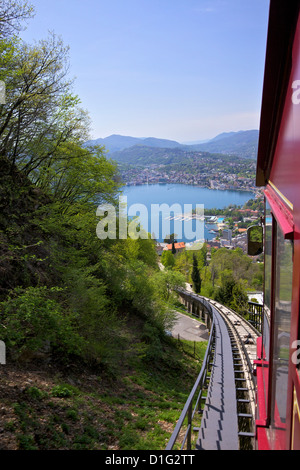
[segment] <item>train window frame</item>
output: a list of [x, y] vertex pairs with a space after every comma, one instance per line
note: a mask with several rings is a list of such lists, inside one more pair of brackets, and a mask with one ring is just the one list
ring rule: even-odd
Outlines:
[[[275, 244], [274, 249], [275, 257], [274, 255], [273, 288], [273, 308], [271, 313], [272, 317], [272, 338], [270, 354], [272, 365], [270, 362], [270, 368], [272, 375], [269, 379], [270, 401], [269, 413], [270, 435], [273, 444], [276, 445], [285, 438], [287, 417], [288, 389], [289, 361], [289, 348], [291, 329], [292, 299], [293, 259], [293, 240], [285, 238], [284, 233], [277, 221], [274, 242]], [[287, 351], [287, 358], [285, 351]]]
[[[275, 336], [276, 301], [278, 282], [278, 276], [280, 265], [278, 255], [278, 234], [280, 233], [284, 243], [288, 242], [292, 246], [291, 253], [291, 286], [293, 277], [293, 261], [294, 231], [291, 230], [290, 219], [286, 224], [286, 217], [282, 223], [282, 217], [277, 217], [276, 205], [273, 198], [270, 200], [265, 196], [265, 243], [266, 244], [268, 233], [266, 226], [267, 217], [271, 217], [272, 228], [271, 229], [271, 262], [268, 267], [271, 271], [270, 286], [270, 325], [269, 338], [264, 337], [264, 344], [269, 340], [269, 357], [263, 356], [265, 365], [268, 370], [265, 375], [266, 378], [264, 383], [266, 403], [266, 425], [268, 429], [269, 440], [272, 445], [278, 445], [279, 440], [282, 442], [285, 438], [285, 434], [288, 430], [286, 429], [276, 432], [274, 416], [274, 402], [276, 395], [276, 379], [274, 385], [274, 372], [276, 372], [276, 365], [274, 365], [274, 354], [278, 345], [278, 340]], [[266, 284], [266, 262], [267, 246], [265, 244], [264, 256], [264, 260], [265, 264], [264, 269], [264, 315], [265, 317], [266, 297], [265, 299], [267, 285]], [[292, 289], [290, 289], [290, 296], [289, 325], [291, 325], [292, 311]], [[286, 382], [286, 405], [288, 401], [288, 372]], [[287, 418], [287, 406], [285, 409], [285, 418]], [[266, 335], [263, 329], [263, 335]]]
[[262, 332], [261, 350], [259, 353], [262, 363], [263, 394], [264, 398], [266, 413], [266, 419], [267, 427], [269, 422], [268, 418], [269, 414], [268, 410], [269, 408], [269, 397], [268, 390], [269, 392], [270, 369], [270, 352], [271, 342], [270, 319], [272, 308], [272, 296], [273, 288], [272, 290], [273, 270], [273, 256], [274, 224], [276, 224], [267, 198], [265, 196], [264, 201], [264, 279], [263, 290], [264, 294], [263, 299], [263, 309]]
[[[264, 283], [263, 287], [264, 295], [263, 299], [264, 313], [262, 336], [263, 336], [261, 358], [268, 362], [270, 357], [269, 353], [270, 343], [270, 318], [272, 298], [272, 277], [273, 243], [273, 233], [274, 223], [276, 224], [276, 220], [274, 221], [274, 218], [271, 212], [271, 208], [266, 198], [265, 197], [264, 212]], [[268, 256], [269, 258], [268, 263], [266, 262]], [[268, 219], [271, 223], [267, 224]]]

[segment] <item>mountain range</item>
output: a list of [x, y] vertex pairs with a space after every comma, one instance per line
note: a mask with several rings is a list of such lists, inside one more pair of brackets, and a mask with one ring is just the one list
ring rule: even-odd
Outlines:
[[144, 138], [140, 138], [118, 135], [114, 134], [110, 136], [105, 138], [100, 138], [86, 142], [86, 145], [104, 145], [105, 147], [110, 153], [123, 150], [137, 145], [160, 148], [176, 148], [184, 146], [176, 141], [165, 139], [159, 139], [152, 137]]
[[119, 162], [126, 162], [128, 163], [136, 157], [137, 153], [145, 153], [151, 154], [150, 149], [152, 149], [152, 156], [157, 154], [157, 158], [162, 153], [162, 149], [168, 149], [168, 154], [171, 154], [170, 149], [179, 150], [186, 152], [205, 152], [229, 155], [235, 155], [246, 158], [256, 158], [258, 144], [259, 130], [248, 130], [244, 131], [221, 133], [212, 139], [205, 141], [186, 144], [166, 139], [160, 139], [152, 137], [140, 138], [128, 136], [116, 135], [115, 134], [105, 138], [100, 138], [86, 142], [86, 146], [100, 145], [105, 147], [108, 152], [108, 157]]

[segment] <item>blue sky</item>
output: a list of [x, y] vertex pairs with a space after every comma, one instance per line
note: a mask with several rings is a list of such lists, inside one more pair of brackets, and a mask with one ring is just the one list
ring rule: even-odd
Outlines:
[[35, 17], [28, 22], [27, 29], [20, 35], [28, 42], [46, 38], [50, 30], [61, 36], [65, 44], [70, 46], [70, 77], [75, 77], [74, 92], [79, 95], [83, 108], [88, 110], [92, 121], [91, 138], [105, 137], [114, 134], [172, 139], [181, 142], [201, 140], [211, 138], [222, 132], [226, 132], [259, 128], [259, 121], [263, 80], [269, 5], [269, 0], [30, 0], [36, 11]]

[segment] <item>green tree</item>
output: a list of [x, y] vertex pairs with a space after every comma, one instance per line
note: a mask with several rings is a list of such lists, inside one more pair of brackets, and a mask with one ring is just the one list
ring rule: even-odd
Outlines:
[[29, 357], [42, 350], [49, 354], [55, 349], [69, 353], [81, 355], [84, 342], [82, 336], [78, 334], [75, 316], [69, 312], [67, 314], [63, 310], [62, 304], [57, 301], [58, 289], [54, 288], [49, 289], [45, 287], [29, 287], [25, 289], [18, 288], [14, 289], [6, 300], [0, 303], [1, 323], [1, 338], [3, 338], [9, 347], [9, 354], [14, 358], [19, 358], [23, 356]]
[[162, 263], [165, 267], [170, 269], [174, 267], [175, 263], [175, 259], [174, 256], [170, 250], [164, 250], [161, 256], [161, 261]]
[[[92, 362], [111, 363], [123, 346], [125, 337], [123, 327], [125, 318], [136, 315], [157, 343], [162, 336], [155, 333], [163, 331], [171, 323], [176, 289], [184, 286], [185, 279], [181, 274], [167, 269], [161, 272], [158, 267], [155, 246], [152, 239], [98, 239], [96, 233], [98, 204], [109, 202], [115, 206], [121, 186], [116, 164], [105, 157], [102, 147], [87, 149], [83, 144], [87, 139], [89, 127], [89, 116], [80, 109], [80, 99], [72, 94], [72, 82], [68, 77], [68, 48], [54, 35], [34, 45], [25, 44], [9, 35], [18, 30], [22, 18], [31, 14], [26, 2], [5, 0], [0, 4], [0, 32], [7, 36], [0, 39], [0, 80], [5, 81], [7, 94], [6, 104], [0, 106], [0, 187], [0, 270], [2, 274], [0, 285], [0, 328], [13, 349], [37, 351], [45, 345], [60, 351], [62, 360], [71, 354]], [[3, 16], [3, 5], [9, 8]], [[3, 18], [12, 23], [3, 25]], [[157, 347], [157, 351], [163, 352], [163, 347]]]
[[228, 274], [223, 276], [222, 286], [218, 289], [215, 296], [215, 300], [243, 315], [247, 314], [248, 299], [243, 283], [235, 280], [231, 274]]
[[183, 288], [185, 285], [185, 279], [182, 274], [175, 271], [168, 270], [164, 270], [157, 273], [153, 276], [153, 281], [155, 288], [156, 293], [158, 293], [164, 301], [169, 302], [174, 300], [174, 291], [179, 288]]
[[201, 281], [200, 274], [198, 266], [198, 262], [196, 257], [194, 253], [193, 255], [193, 261], [192, 276], [192, 280], [194, 289], [197, 294], [200, 293], [201, 289]]
[[191, 258], [190, 254], [187, 250], [183, 250], [185, 251], [180, 252], [176, 255], [176, 259], [174, 256], [175, 263], [174, 268], [175, 270], [180, 272], [184, 275], [185, 275], [187, 282], [190, 282], [189, 276], [190, 274]]
[[31, 176], [31, 180], [46, 193], [50, 193], [54, 196], [55, 200], [64, 203], [64, 209], [77, 202], [99, 204], [104, 202], [115, 203], [116, 197], [120, 192], [120, 183], [116, 177], [117, 173], [117, 163], [107, 160], [103, 153], [102, 149], [98, 147], [92, 152], [72, 142], [68, 142], [61, 145], [56, 152], [57, 158], [50, 161], [44, 162], [39, 166], [38, 170], [33, 172]]
[[19, 32], [22, 28], [25, 20], [31, 18], [34, 12], [32, 5], [29, 4], [29, 2], [22, 0], [2, 0], [0, 6], [0, 38], [8, 37]]
[[79, 98], [72, 95], [72, 82], [67, 76], [69, 64], [68, 59], [68, 47], [65, 47], [62, 41], [51, 34], [47, 40], [42, 40], [33, 46], [12, 39], [0, 43], [2, 54], [0, 60], [0, 79], [4, 81], [6, 86], [6, 104], [0, 106], [0, 154], [6, 157], [12, 166], [17, 165], [25, 174], [37, 179], [37, 173], [41, 167], [44, 173], [57, 159], [61, 159], [63, 154], [61, 146], [66, 142], [81, 144], [88, 138], [89, 126], [89, 119], [86, 113], [79, 108]]
[[215, 296], [215, 300], [226, 306], [230, 307], [233, 299], [233, 288], [235, 287], [236, 283], [232, 276], [230, 276], [223, 279], [222, 285], [217, 291]]
[[169, 244], [173, 242], [174, 240], [176, 243], [177, 235], [178, 234], [173, 233], [169, 235], [166, 235], [165, 239], [164, 240], [165, 243], [169, 243]]

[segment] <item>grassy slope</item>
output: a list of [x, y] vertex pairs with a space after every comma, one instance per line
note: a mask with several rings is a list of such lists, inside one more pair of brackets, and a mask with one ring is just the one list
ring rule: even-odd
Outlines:
[[[37, 449], [138, 450], [164, 450], [202, 364], [190, 354], [185, 354], [177, 341], [169, 337], [164, 344], [162, 359], [158, 361], [147, 361], [144, 356], [145, 346], [141, 339], [137, 321], [135, 334], [130, 324], [124, 331], [124, 348], [118, 363], [111, 370], [88, 370], [75, 364], [61, 367], [52, 364], [26, 365], [9, 365], [1, 366], [0, 383], [0, 449]], [[204, 356], [207, 343], [197, 343], [197, 354]]]
[[[183, 353], [176, 340], [166, 337], [162, 343], [153, 339], [154, 330], [148, 332], [151, 337], [145, 338], [144, 321], [127, 311], [128, 317], [122, 338], [116, 338], [120, 352], [117, 361], [112, 357], [106, 367], [91, 368], [66, 360], [63, 365], [44, 357], [43, 362], [11, 363], [9, 358], [7, 364], [0, 366], [0, 450], [31, 449], [140, 449], [157, 450], [164, 449], [200, 369], [201, 364], [189, 355]], [[0, 220], [1, 256], [0, 270], [1, 276], [0, 297], [5, 298], [9, 289], [19, 285], [41, 285], [50, 283], [53, 273], [46, 264], [37, 260], [48, 256], [37, 243], [41, 238], [39, 227], [34, 225], [31, 220], [36, 207], [45, 203], [43, 195], [38, 192], [19, 174], [11, 175], [2, 158], [0, 202], [1, 214]], [[204, 356], [206, 344], [202, 343], [200, 353]]]

